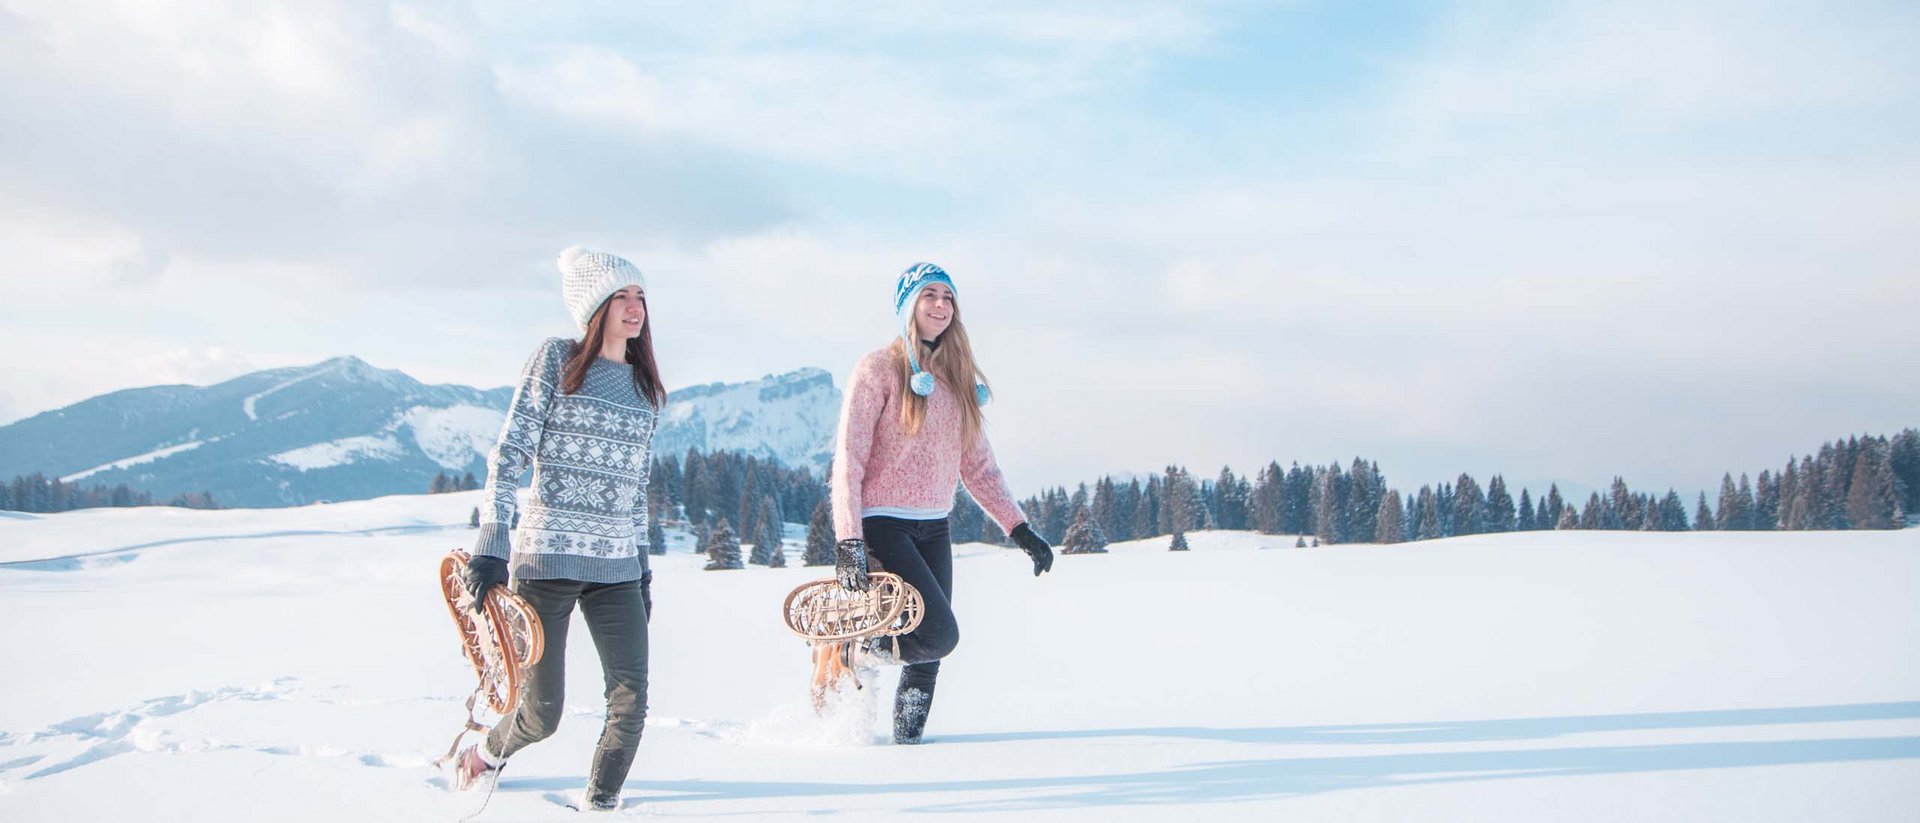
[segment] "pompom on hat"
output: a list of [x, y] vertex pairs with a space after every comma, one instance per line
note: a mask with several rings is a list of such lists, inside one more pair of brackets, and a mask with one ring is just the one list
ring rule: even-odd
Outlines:
[[562, 251], [557, 258], [557, 266], [562, 276], [563, 297], [567, 307], [584, 335], [594, 314], [612, 294], [629, 285], [638, 286], [644, 295], [646, 287], [644, 276], [632, 263], [614, 254], [590, 250], [581, 246], [572, 246]]
[[[909, 380], [909, 387], [914, 394], [924, 397], [932, 395], [937, 382], [932, 374], [921, 369], [917, 356], [918, 341], [912, 339], [911, 325], [919, 293], [929, 286], [937, 283], [946, 285], [957, 296], [957, 290], [949, 274], [939, 266], [928, 262], [917, 262], [903, 271], [896, 284], [894, 301], [899, 333], [905, 345], [912, 374]], [[985, 405], [991, 401], [991, 393], [983, 383], [976, 382], [975, 394], [978, 405]]]

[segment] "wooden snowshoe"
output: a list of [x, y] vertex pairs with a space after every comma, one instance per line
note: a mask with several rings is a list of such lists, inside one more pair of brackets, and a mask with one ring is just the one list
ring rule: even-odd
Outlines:
[[860, 644], [870, 637], [903, 635], [917, 629], [924, 615], [924, 600], [917, 590], [894, 573], [876, 572], [869, 574], [870, 586], [866, 591], [852, 591], [841, 586], [836, 578], [816, 579], [793, 589], [783, 604], [783, 619], [790, 630], [810, 643], [813, 658], [812, 699], [816, 712], [823, 709], [827, 692], [850, 680], [856, 689], [863, 687], [856, 669]]
[[[527, 673], [543, 656], [543, 633], [538, 615], [527, 602], [504, 586], [497, 586], [487, 591], [483, 611], [477, 613], [472, 607], [473, 601], [465, 586], [468, 553], [455, 549], [443, 558], [440, 565], [440, 583], [447, 606], [459, 632], [462, 649], [475, 671], [479, 682], [475, 696], [484, 699], [487, 708], [500, 717], [508, 716], [514, 711], [523, 693]], [[469, 700], [470, 722], [473, 701]]]

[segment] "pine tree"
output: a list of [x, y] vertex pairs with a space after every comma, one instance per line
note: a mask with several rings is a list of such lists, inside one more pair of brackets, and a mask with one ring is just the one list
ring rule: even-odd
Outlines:
[[1633, 495], [1622, 477], [1616, 475], [1610, 484], [1608, 496], [1602, 500], [1601, 528], [1612, 530], [1638, 528], [1641, 522], [1634, 505]]
[[980, 542], [986, 518], [984, 513], [963, 490], [956, 489], [950, 519], [950, 539], [953, 544]]
[[1895, 489], [1899, 496], [1902, 510], [1907, 513], [1920, 512], [1920, 431], [1909, 427], [1889, 440], [1889, 466], [1894, 478]]
[[1494, 475], [1489, 483], [1486, 503], [1485, 530], [1490, 533], [1501, 533], [1515, 530], [1516, 518], [1514, 504], [1502, 476]]
[[1724, 473], [1720, 492], [1717, 511], [1714, 525], [1716, 530], [1728, 531], [1742, 529], [1743, 512], [1738, 501], [1738, 492], [1730, 473]]
[[1747, 474], [1742, 473], [1736, 493], [1739, 508], [1738, 517], [1738, 530], [1750, 531], [1757, 529], [1756, 503], [1752, 485]]
[[1282, 514], [1281, 533], [1304, 534], [1311, 530], [1311, 498], [1314, 485], [1312, 473], [1299, 466], [1297, 462], [1291, 464], [1286, 473], [1282, 493]]
[[1666, 531], [1688, 531], [1687, 513], [1682, 498], [1671, 488], [1660, 504], [1661, 528]]
[[1598, 493], [1594, 491], [1579, 514], [1579, 528], [1586, 530], [1596, 530], [1605, 528], [1606, 507]]
[[1348, 539], [1355, 542], [1376, 541], [1379, 534], [1378, 517], [1385, 496], [1384, 479], [1379, 475], [1375, 466], [1356, 457], [1347, 473], [1348, 487], [1344, 510], [1346, 514]]
[[1375, 542], [1383, 544], [1396, 544], [1402, 542], [1404, 534], [1403, 513], [1400, 493], [1396, 490], [1390, 490], [1382, 499], [1376, 518], [1376, 531]]
[[444, 473], [436, 473], [429, 487], [429, 494], [440, 494], [448, 491], [447, 484], [447, 479]]
[[1704, 492], [1700, 492], [1693, 525], [1694, 531], [1706, 531], [1715, 530], [1717, 523], [1717, 519], [1709, 508]]
[[1251, 528], [1261, 534], [1276, 534], [1281, 532], [1283, 520], [1284, 474], [1276, 463], [1271, 463], [1258, 474], [1249, 499]]
[[1523, 487], [1520, 499], [1520, 503], [1517, 515], [1516, 530], [1522, 532], [1535, 530], [1535, 514], [1529, 491]]
[[478, 529], [480, 525], [480, 514], [477, 506], [472, 509], [470, 514], [469, 527]]
[[465, 491], [476, 490], [480, 488], [480, 484], [472, 472], [467, 472], [463, 477], [460, 485], [460, 489]]
[[741, 557], [740, 545], [729, 520], [722, 518], [713, 528], [706, 546], [706, 553], [710, 559], [704, 570], [735, 570], [744, 568]]
[[990, 516], [984, 523], [981, 542], [991, 545], [1006, 547], [1012, 545], [1011, 541], [1005, 532]]
[[1160, 505], [1159, 501], [1161, 485], [1157, 475], [1149, 476], [1137, 501], [1133, 518], [1132, 532], [1135, 539], [1157, 536], [1164, 533], [1157, 529], [1156, 523]]
[[1786, 530], [1799, 528], [1791, 523], [1791, 514], [1795, 498], [1799, 492], [1798, 474], [1795, 461], [1790, 455], [1776, 485], [1776, 503], [1775, 510], [1771, 516], [1774, 520], [1776, 529]]
[[1297, 536], [1296, 539], [1295, 548], [1306, 548], [1307, 546], [1306, 540], [1304, 536]]
[[1172, 540], [1170, 546], [1170, 551], [1190, 551], [1184, 530], [1176, 530], [1173, 534]]
[[1237, 478], [1229, 467], [1223, 467], [1214, 485], [1215, 493], [1218, 500], [1218, 512], [1217, 521], [1220, 528], [1230, 530], [1245, 530], [1248, 526], [1248, 502], [1249, 491], [1244, 482]]
[[1894, 476], [1887, 455], [1872, 443], [1861, 450], [1855, 461], [1855, 475], [1849, 485], [1849, 495], [1847, 499], [1847, 519], [1852, 529], [1895, 529], [1904, 525], [1904, 517], [1894, 486]]
[[1750, 515], [1751, 527], [1756, 530], [1769, 531], [1777, 529], [1777, 512], [1779, 508], [1779, 487], [1769, 471], [1763, 470], [1758, 476], [1755, 482], [1755, 506]]
[[1574, 530], [1580, 528], [1577, 516], [1573, 507], [1563, 504], [1560, 508], [1560, 513], [1555, 523], [1555, 530]]
[[807, 566], [826, 566], [835, 564], [835, 550], [836, 542], [831, 519], [830, 501], [823, 499], [816, 505], [810, 518], [805, 550], [803, 556], [803, 563]]
[[1469, 535], [1484, 533], [1487, 510], [1485, 499], [1476, 481], [1468, 474], [1462, 473], [1456, 482], [1453, 499], [1453, 535]]
[[1111, 478], [1104, 476], [1096, 482], [1090, 504], [1090, 515], [1096, 524], [1102, 527], [1103, 532], [1112, 525], [1116, 493]]
[[650, 517], [647, 531], [648, 551], [650, 555], [665, 555], [668, 548], [661, 517], [656, 513]]
[[1199, 488], [1186, 470], [1176, 466], [1169, 466], [1166, 471], [1165, 480], [1163, 484], [1165, 502], [1163, 506], [1164, 518], [1171, 532], [1180, 533], [1201, 525]]
[[1546, 509], [1546, 513], [1538, 518], [1541, 529], [1558, 529], [1565, 507], [1564, 500], [1555, 483], [1550, 485], [1548, 496], [1543, 504]]
[[1419, 511], [1417, 530], [1417, 539], [1422, 540], [1438, 539], [1441, 535], [1439, 508], [1430, 486], [1423, 485], [1418, 495], [1416, 507]]
[[1645, 531], [1660, 531], [1662, 523], [1658, 506], [1651, 503], [1642, 501], [1636, 508], [1641, 512], [1637, 526], [1638, 530]]
[[1067, 529], [1062, 544], [1062, 554], [1106, 553], [1107, 539], [1096, 520], [1092, 515], [1089, 507], [1082, 506], [1075, 511], [1073, 520]]
[[773, 497], [761, 497], [760, 502], [760, 534], [755, 539], [755, 544], [764, 543], [766, 547], [766, 567], [771, 568], [787, 568], [787, 556], [785, 556], [785, 539], [787, 539], [787, 525], [780, 515], [780, 503]]
[[1134, 514], [1143, 493], [1139, 481], [1135, 479], [1122, 486], [1115, 483], [1115, 499], [1110, 523], [1105, 524], [1110, 538], [1116, 541], [1132, 540], [1144, 536], [1135, 532]]

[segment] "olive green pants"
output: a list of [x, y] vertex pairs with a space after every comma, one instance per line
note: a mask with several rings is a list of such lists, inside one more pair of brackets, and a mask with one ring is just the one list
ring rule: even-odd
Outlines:
[[587, 787], [590, 798], [617, 798], [632, 765], [644, 725], [647, 703], [648, 618], [638, 581], [604, 584], [567, 580], [518, 580], [513, 581], [513, 588], [540, 616], [544, 638], [544, 654], [531, 672], [523, 699], [513, 716], [498, 724], [488, 736], [488, 751], [502, 759], [553, 734], [563, 715], [566, 640], [572, 612], [577, 603], [591, 634], [603, 668], [607, 706], [606, 721], [594, 754]]

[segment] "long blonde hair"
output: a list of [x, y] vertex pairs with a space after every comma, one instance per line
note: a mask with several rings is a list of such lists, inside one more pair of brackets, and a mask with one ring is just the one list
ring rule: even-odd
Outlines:
[[[916, 355], [923, 369], [934, 376], [938, 384], [936, 390], [953, 392], [961, 411], [962, 449], [970, 448], [977, 441], [984, 426], [984, 419], [975, 385], [988, 384], [974, 358], [956, 299], [953, 317], [947, 329], [940, 335], [938, 349], [931, 349], [922, 342], [917, 326], [917, 316], [909, 316], [907, 332], [917, 350]], [[906, 351], [907, 339], [895, 339], [893, 350], [896, 367], [901, 372], [900, 393], [901, 425], [908, 436], [918, 433], [925, 418], [928, 398], [913, 393], [910, 387], [912, 371]]]

